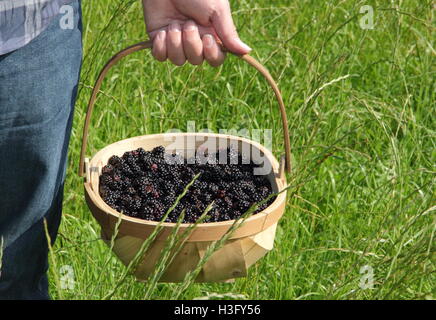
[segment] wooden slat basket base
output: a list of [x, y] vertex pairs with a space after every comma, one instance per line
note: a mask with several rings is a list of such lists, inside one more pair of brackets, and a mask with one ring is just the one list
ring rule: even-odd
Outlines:
[[[273, 248], [274, 241], [277, 224], [275, 224], [254, 236], [229, 241], [221, 248], [215, 252], [204, 265], [201, 270], [195, 281], [198, 282], [217, 282], [230, 281], [236, 278], [247, 276], [248, 268], [251, 266]], [[182, 282], [188, 272], [193, 271], [200, 261], [211, 242], [188, 242], [184, 244], [180, 252], [166, 269], [159, 282]], [[153, 245], [146, 253], [136, 269], [134, 274], [138, 281], [146, 281], [155, 269], [155, 265], [165, 245], [165, 241], [156, 241]], [[144, 240], [139, 238], [128, 236], [117, 237], [114, 242], [113, 251], [126, 267], [131, 261], [139, 250]], [[105, 237], [104, 232], [102, 232], [102, 238], [108, 246], [112, 245], [110, 239]]]
[[[102, 167], [112, 155], [121, 156], [124, 152], [133, 150], [141, 147], [147, 150], [152, 150], [155, 146], [173, 147], [188, 153], [195, 150], [200, 146], [210, 145], [209, 152], [216, 151], [218, 147], [232, 145], [237, 146], [239, 151], [260, 155], [264, 160], [264, 165], [271, 168], [267, 176], [275, 193], [282, 190], [286, 187], [286, 179], [279, 163], [274, 157], [269, 150], [258, 143], [247, 139], [234, 136], [206, 133], [169, 133], [167, 134], [147, 135], [123, 140], [107, 146], [96, 154], [86, 165], [85, 197], [93, 215], [102, 227], [103, 240], [109, 244], [118, 222], [119, 224], [113, 250], [120, 260], [126, 265], [135, 257], [144, 240], [152, 233], [158, 223], [130, 217], [119, 213], [107, 205], [99, 195], [99, 177]], [[283, 214], [285, 208], [286, 192], [281, 192], [272, 204], [264, 210], [246, 219], [231, 235], [223, 247], [218, 250], [207, 260], [195, 281], [201, 282], [219, 282], [246, 276], [248, 268], [265, 255], [273, 246], [277, 222]], [[160, 279], [161, 282], [177, 282], [182, 281], [188, 272], [194, 270], [207, 248], [212, 242], [220, 239], [231, 227], [234, 221], [211, 223], [201, 223], [192, 231], [181, 249]], [[145, 253], [134, 274], [138, 280], [146, 280], [153, 271], [163, 249], [165, 245], [165, 241], [174, 229], [175, 223], [163, 223], [161, 232]], [[179, 230], [180, 235], [188, 228], [190, 224], [182, 224]], [[193, 149], [186, 148], [192, 142]]]

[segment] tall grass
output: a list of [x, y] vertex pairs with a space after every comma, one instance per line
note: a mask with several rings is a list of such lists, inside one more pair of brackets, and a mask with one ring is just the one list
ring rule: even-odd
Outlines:
[[[127, 46], [146, 38], [139, 1], [103, 0], [97, 1], [83, 0], [85, 57], [70, 150], [63, 223], [53, 252], [57, 266], [52, 265], [51, 291], [54, 298], [98, 299], [109, 297], [113, 299], [220, 298], [244, 297], [254, 299], [417, 299], [434, 298], [435, 268], [435, 116], [435, 46], [434, 9], [431, 1], [290, 1], [240, 1], [232, 3], [236, 23], [242, 37], [255, 49], [253, 55], [266, 65], [278, 81], [286, 103], [292, 141], [294, 169], [288, 180], [291, 185], [288, 195], [286, 211], [278, 226], [274, 250], [250, 269], [248, 276], [233, 283], [199, 284], [174, 284], [140, 283], [128, 275], [118, 289], [114, 290], [125, 268], [99, 239], [99, 227], [90, 214], [83, 199], [82, 180], [76, 175], [80, 148], [80, 140], [87, 100], [99, 70], [114, 53]], [[133, 136], [161, 132], [174, 128], [185, 130], [187, 121], [196, 121], [197, 129], [273, 129], [273, 152], [277, 157], [283, 153], [279, 112], [264, 80], [238, 58], [230, 57], [221, 68], [185, 66], [181, 68], [153, 61], [149, 52], [141, 52], [129, 57], [113, 70], [105, 82], [95, 110], [90, 133], [90, 155], [109, 143]], [[74, 271], [75, 287], [71, 290], [60, 290], [55, 277], [62, 265], [70, 265]], [[374, 7], [375, 25], [373, 30], [362, 29], [359, 24], [361, 6], [369, 4]], [[373, 269], [374, 287], [363, 290], [360, 286], [366, 265]]]

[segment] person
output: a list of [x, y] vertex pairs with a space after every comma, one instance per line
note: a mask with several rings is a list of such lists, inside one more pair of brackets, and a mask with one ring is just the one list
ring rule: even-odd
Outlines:
[[[82, 29], [80, 0], [0, 0], [0, 243], [1, 247], [0, 254], [0, 299], [49, 299], [47, 274], [48, 266], [48, 238], [53, 244], [60, 224], [67, 155], [82, 58]], [[147, 31], [153, 42], [152, 54], [159, 61], [169, 60], [179, 67], [187, 62], [197, 66], [204, 61], [215, 67], [221, 65], [226, 58], [220, 42], [227, 50], [240, 54], [248, 53], [251, 49], [239, 39], [232, 18], [229, 2], [225, 0], [143, 0], [144, 15]], [[61, 21], [68, 12], [72, 12], [73, 24], [66, 27]]]

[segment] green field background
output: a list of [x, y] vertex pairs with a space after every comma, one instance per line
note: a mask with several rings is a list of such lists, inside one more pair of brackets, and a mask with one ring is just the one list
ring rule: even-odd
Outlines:
[[[100, 239], [100, 229], [84, 202], [83, 180], [77, 176], [81, 138], [87, 101], [98, 72], [112, 55], [126, 46], [147, 39], [139, 0], [83, 0], [84, 60], [70, 148], [63, 219], [58, 238], [51, 254], [50, 287], [53, 299], [189, 299], [198, 298], [219, 299], [426, 299], [435, 297], [435, 128], [435, 11], [433, 1], [317, 1], [313, 0], [289, 1], [231, 1], [235, 22], [242, 38], [254, 49], [252, 54], [267, 66], [281, 88], [287, 109], [294, 167], [288, 178], [290, 185], [286, 211], [278, 226], [274, 249], [249, 270], [248, 276], [233, 283], [203, 284], [171, 284], [139, 283], [131, 276], [123, 277], [125, 269]], [[148, 51], [132, 55], [111, 71], [102, 88], [91, 124], [88, 156], [110, 143], [133, 136], [163, 132], [175, 128], [185, 131], [188, 121], [196, 121], [197, 129], [273, 129], [273, 154], [279, 157], [284, 151], [280, 118], [273, 96], [262, 78], [236, 57], [229, 57], [223, 66], [215, 69], [207, 65], [178, 67], [154, 61]], [[364, 4], [374, 8], [374, 29], [364, 29], [359, 25], [363, 15], [359, 11]], [[367, 273], [362, 273], [366, 265], [373, 270], [374, 282], [372, 288], [362, 289]], [[64, 283], [67, 276], [74, 282]]]

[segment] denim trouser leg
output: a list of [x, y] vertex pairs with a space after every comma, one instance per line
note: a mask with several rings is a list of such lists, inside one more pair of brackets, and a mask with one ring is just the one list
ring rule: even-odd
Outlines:
[[67, 155], [82, 55], [80, 10], [79, 1], [75, 0], [71, 4], [74, 9], [74, 27], [70, 29], [61, 29], [59, 21], [61, 15], [56, 16], [47, 29], [35, 39], [24, 47], [0, 57], [0, 235], [3, 239], [3, 252], [0, 279], [0, 299], [48, 299], [47, 267], [47, 242], [43, 221], [47, 220], [49, 232], [54, 242], [61, 217], [63, 186]]

